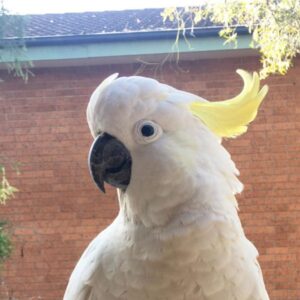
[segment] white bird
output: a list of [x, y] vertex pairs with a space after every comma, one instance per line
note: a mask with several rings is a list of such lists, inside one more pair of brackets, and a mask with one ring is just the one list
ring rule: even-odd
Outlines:
[[229, 154], [221, 144], [221, 137], [234, 137], [246, 132], [248, 123], [255, 118], [259, 106], [268, 91], [265, 85], [260, 91], [258, 75], [238, 70], [244, 81], [243, 92], [233, 99], [217, 102], [209, 102], [195, 95], [181, 91], [152, 79], [137, 76], [117, 78], [117, 73], [109, 77], [93, 92], [87, 111], [88, 124], [95, 139], [90, 152], [89, 165], [92, 177], [100, 189], [104, 191], [104, 181], [117, 188], [120, 211], [114, 222], [93, 240], [83, 254], [72, 274], [63, 300], [265, 300], [269, 299], [257, 259], [258, 253], [253, 244], [246, 238], [238, 216], [235, 194], [241, 192], [243, 187], [237, 178], [238, 172]]

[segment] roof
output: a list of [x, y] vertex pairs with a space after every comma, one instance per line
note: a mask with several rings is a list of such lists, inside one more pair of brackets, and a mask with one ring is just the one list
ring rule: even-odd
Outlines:
[[[17, 60], [22, 61], [33, 61], [35, 66], [54, 66], [88, 64], [109, 64], [135, 62], [140, 61], [155, 62], [165, 57], [171, 53], [181, 53], [181, 59], [194, 59], [232, 55], [236, 56], [242, 53], [248, 53], [249, 45], [249, 35], [241, 36], [237, 48], [230, 44], [224, 45], [224, 41], [217, 35], [221, 26], [215, 26], [208, 21], [204, 21], [193, 28], [190, 21], [190, 15], [185, 15], [187, 28], [186, 35], [188, 42], [184, 39], [174, 47], [175, 40], [177, 33], [177, 22], [164, 21], [161, 15], [164, 9], [152, 9], [117, 11], [74, 13], [31, 15], [25, 17], [24, 38], [27, 48]], [[5, 46], [1, 54], [2, 62], [13, 62], [17, 58]], [[20, 39], [11, 32], [0, 44], [10, 43], [11, 39]], [[246, 33], [245, 28], [237, 27], [238, 32]]]
[[[168, 21], [164, 22], [161, 15], [164, 9], [144, 9], [142, 10], [108, 11], [100, 12], [69, 13], [57, 14], [50, 14], [32, 15], [26, 16], [25, 38], [40, 37], [74, 36], [85, 35], [98, 35], [118, 33], [147, 32], [177, 30], [177, 25], [176, 21], [172, 22]], [[204, 28], [213, 26], [207, 21], [203, 21], [198, 27]], [[11, 33], [9, 37], [13, 37]]]
[[164, 24], [160, 15], [162, 9], [147, 9], [143, 10], [116, 11], [96, 12], [74, 13], [55, 14], [33, 15], [29, 16], [28, 25], [27, 24], [25, 35], [28, 37], [39, 36], [54, 36], [85, 35], [96, 34], [119, 33], [142, 31], [164, 30], [166, 29], [175, 28], [175, 24], [170, 24], [170, 22]]

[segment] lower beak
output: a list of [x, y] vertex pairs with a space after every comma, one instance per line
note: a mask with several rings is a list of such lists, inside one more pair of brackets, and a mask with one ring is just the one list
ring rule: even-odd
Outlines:
[[125, 190], [129, 184], [131, 176], [131, 168], [132, 160], [129, 152], [123, 144], [118, 140], [112, 136], [106, 133], [104, 133], [95, 138], [90, 150], [88, 159], [89, 165], [90, 173], [94, 181], [101, 191], [105, 193], [104, 182], [108, 183], [115, 187]]

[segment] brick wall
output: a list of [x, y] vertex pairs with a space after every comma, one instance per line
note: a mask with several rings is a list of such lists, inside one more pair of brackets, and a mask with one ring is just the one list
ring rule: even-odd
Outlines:
[[[109, 224], [117, 212], [116, 197], [113, 188], [104, 196], [96, 189], [88, 173], [87, 164], [87, 155], [92, 140], [86, 123], [85, 110], [90, 94], [102, 79], [113, 72], [118, 72], [122, 75], [132, 75], [139, 67], [134, 65], [44, 69], [35, 70], [35, 76], [26, 84], [3, 73], [1, 77], [4, 81], [0, 83], [0, 154], [14, 161], [20, 162], [21, 176], [9, 172], [10, 181], [21, 191], [4, 207], [0, 206], [0, 219], [9, 219], [14, 245], [14, 251], [3, 272], [0, 299], [35, 300], [54, 300], [61, 299], [70, 273], [83, 250], [94, 236]], [[271, 299], [277, 300], [300, 299], [300, 187], [300, 139], [299, 135], [300, 123], [300, 66], [298, 60], [293, 70], [285, 77], [274, 77], [268, 80], [270, 92], [260, 111], [259, 116], [246, 134], [238, 139], [224, 142], [241, 172], [241, 179], [245, 184], [245, 192], [239, 197], [240, 215], [247, 235], [260, 250], [260, 260]], [[259, 66], [255, 58], [237, 58], [182, 63], [183, 72], [173, 67], [164, 69], [158, 75], [160, 80], [210, 99], [220, 100], [238, 93], [242, 84], [234, 70], [238, 68], [253, 70]], [[147, 70], [142, 74], [153, 77], [158, 72]]]

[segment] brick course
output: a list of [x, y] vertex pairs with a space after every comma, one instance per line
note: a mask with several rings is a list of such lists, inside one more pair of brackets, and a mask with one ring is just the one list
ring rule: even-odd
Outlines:
[[[10, 180], [20, 191], [7, 205], [0, 207], [0, 219], [9, 219], [14, 245], [13, 255], [5, 266], [0, 287], [0, 299], [35, 300], [54, 300], [61, 299], [69, 276], [82, 252], [93, 237], [110, 223], [117, 213], [116, 195], [113, 189], [109, 187], [106, 195], [101, 195], [90, 178], [87, 166], [87, 155], [92, 141], [86, 121], [85, 110], [91, 93], [101, 80], [111, 73], [119, 72], [121, 76], [134, 74], [138, 69], [137, 65], [104, 66], [37, 69], [33, 78], [26, 84], [3, 73], [0, 77], [5, 81], [0, 83], [0, 154], [20, 163], [21, 175], [17, 176], [12, 170], [8, 173]], [[271, 90], [260, 110], [259, 115], [246, 134], [235, 140], [227, 140], [223, 143], [229, 150], [241, 173], [241, 179], [245, 186], [243, 194], [239, 196], [240, 216], [247, 235], [259, 249], [261, 264], [271, 300], [300, 300], [300, 183], [300, 111], [299, 107], [300, 81], [300, 59], [285, 77], [275, 76], [267, 80]], [[166, 67], [158, 74], [151, 70], [145, 70], [142, 75], [154, 77], [174, 86], [197, 94], [211, 100], [220, 100], [238, 93], [241, 87], [241, 82], [235, 72], [237, 68], [252, 70], [258, 69], [257, 58], [241, 58], [183, 62], [182, 67], [186, 72]]]

